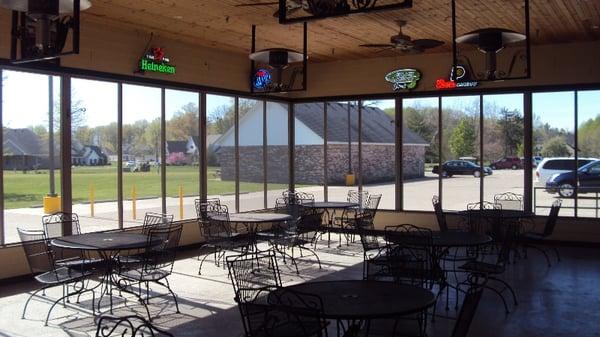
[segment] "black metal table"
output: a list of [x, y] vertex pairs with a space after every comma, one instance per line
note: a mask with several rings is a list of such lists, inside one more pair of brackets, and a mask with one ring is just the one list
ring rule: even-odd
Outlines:
[[109, 296], [110, 310], [111, 315], [113, 311], [113, 306], [112, 287], [116, 286], [120, 291], [130, 293], [137, 297], [144, 306], [150, 320], [151, 320], [150, 314], [147, 306], [139, 294], [124, 287], [114, 277], [114, 272], [116, 265], [115, 259], [123, 251], [138, 249], [155, 246], [160, 244], [161, 240], [157, 238], [150, 242], [147, 235], [135, 233], [117, 232], [108, 232], [104, 233], [90, 233], [56, 238], [51, 241], [51, 245], [60, 248], [93, 252], [97, 252], [103, 261], [104, 270], [104, 274], [98, 286], [101, 288], [101, 293], [97, 303], [99, 312], [104, 295]]
[[229, 215], [229, 222], [235, 225], [236, 229], [238, 224], [241, 224], [246, 227], [248, 233], [252, 234], [257, 232], [259, 225], [269, 223], [279, 223], [289, 221], [294, 219], [291, 215], [282, 213], [234, 213]]
[[[333, 228], [336, 210], [341, 210], [345, 211], [348, 209], [358, 207], [360, 204], [352, 202], [334, 201], [329, 202], [316, 202], [304, 204], [303, 206], [308, 208], [319, 209], [324, 209], [326, 216], [326, 223], [329, 228]], [[330, 239], [331, 230], [327, 230], [328, 238], [328, 248], [330, 245], [331, 237]], [[339, 245], [341, 245], [341, 236]]]
[[435, 303], [436, 297], [434, 293], [427, 289], [419, 287], [391, 282], [356, 280], [346, 280], [342, 281], [328, 281], [303, 283], [286, 287], [288, 289], [304, 293], [317, 295], [322, 299], [324, 318], [337, 321], [338, 327], [338, 335], [351, 327], [365, 323], [369, 325], [369, 320], [381, 318], [394, 318], [424, 311]]

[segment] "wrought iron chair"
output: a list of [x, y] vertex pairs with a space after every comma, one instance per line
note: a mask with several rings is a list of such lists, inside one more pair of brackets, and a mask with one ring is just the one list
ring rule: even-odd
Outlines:
[[[237, 302], [247, 304], [250, 302], [255, 303], [266, 303], [266, 299], [260, 294], [265, 294], [265, 289], [275, 289], [281, 287], [281, 280], [277, 263], [274, 251], [270, 250], [263, 252], [253, 252], [245, 254], [227, 257], [227, 263], [229, 275], [233, 288]], [[256, 328], [257, 318], [261, 324], [263, 309], [251, 306], [239, 305], [240, 314], [246, 336], [250, 336], [254, 337], [253, 332]], [[256, 300], [261, 298], [261, 302]]]
[[[222, 259], [225, 263], [225, 256], [228, 251], [243, 253], [248, 251], [250, 244], [246, 237], [237, 232], [233, 232], [230, 226], [229, 219], [229, 212], [226, 205], [221, 205], [214, 203], [206, 205], [205, 211], [207, 220], [198, 220], [200, 231], [205, 239], [204, 247], [212, 247], [214, 250], [214, 261], [215, 265], [219, 266]], [[198, 274], [201, 275], [202, 265], [210, 254], [205, 254], [200, 263]]]
[[359, 206], [355, 208], [361, 209], [366, 207], [369, 199], [369, 191], [364, 191], [350, 190], [348, 191], [347, 200], [348, 202], [357, 203]]
[[475, 275], [468, 278], [469, 289], [467, 291], [451, 335], [451, 337], [467, 337], [471, 324], [477, 311], [477, 308], [480, 302], [487, 279]]
[[219, 198], [208, 198], [206, 199], [195, 199], [194, 202], [197, 218], [199, 221], [202, 220], [208, 220], [208, 216], [207, 211], [209, 205], [221, 205], [220, 200]]
[[[153, 228], [161, 227], [166, 228], [172, 226], [174, 216], [169, 214], [158, 213], [152, 212], [147, 212], [145, 215], [143, 224], [142, 229], [142, 234], [148, 235]], [[120, 255], [118, 258], [119, 268], [128, 268], [135, 264], [139, 264], [142, 260], [141, 254], [144, 253], [140, 250], [136, 250], [134, 254], [130, 253], [126, 255]]]
[[[308, 247], [315, 243], [317, 235], [320, 229], [324, 210], [310, 209], [305, 208], [300, 216], [297, 220], [293, 220], [288, 227], [277, 232], [269, 241], [272, 247], [283, 256], [284, 262], [286, 261], [286, 255], [289, 257], [296, 270], [296, 273], [299, 274], [298, 266], [294, 254], [294, 249], [298, 247], [301, 258], [303, 255], [303, 250], [316, 257], [320, 269], [322, 268], [320, 260], [315, 250]], [[286, 249], [290, 249], [291, 254], [287, 255]]]
[[268, 336], [310, 337], [311, 336], [326, 337], [328, 322], [324, 317], [323, 304], [322, 299], [317, 295], [299, 292], [291, 289], [282, 288], [268, 295], [268, 304], [277, 315], [269, 315], [277, 319], [269, 319], [266, 328]]
[[[124, 337], [160, 337], [158, 336], [174, 337], [174, 335], [162, 329], [155, 326], [144, 318], [136, 315], [131, 315], [129, 316], [118, 317], [108, 316], [101, 316], [97, 324], [96, 337], [109, 337], [113, 336]], [[107, 324], [113, 324], [112, 327]]]
[[445, 215], [442, 208], [440, 200], [438, 196], [434, 195], [432, 199], [432, 202], [434, 209], [438, 225], [441, 232], [444, 232], [449, 230]]
[[505, 193], [497, 194], [494, 197], [494, 204], [500, 205], [503, 210], [523, 210], [523, 195], [517, 194], [510, 192]]
[[[343, 227], [358, 230], [361, 228], [371, 228], [373, 224], [378, 208], [382, 196], [380, 193], [376, 195], [370, 195], [367, 202], [365, 206], [362, 210], [352, 211], [345, 211], [341, 219], [340, 227], [345, 228]], [[349, 241], [354, 242], [354, 234], [346, 234], [346, 241], [349, 242]], [[342, 234], [340, 234], [339, 239], [339, 244], [341, 245]]]
[[502, 299], [507, 315], [510, 311], [503, 294], [504, 290], [509, 290], [512, 296], [515, 305], [519, 304], [518, 303], [516, 295], [512, 287], [504, 280], [499, 277], [505, 272], [507, 263], [509, 263], [510, 254], [515, 238], [515, 234], [510, 227], [504, 227], [503, 233], [497, 233], [496, 241], [500, 243], [500, 249], [496, 258], [495, 261], [488, 262], [484, 255], [477, 259], [466, 263], [458, 268], [472, 275], [485, 277], [487, 280], [495, 282], [503, 286], [500, 290], [487, 284], [486, 283], [485, 288], [490, 289]]
[[[525, 249], [525, 253], [527, 252], [527, 248], [531, 248], [540, 251], [544, 256], [550, 268], [551, 262], [546, 250], [535, 244], [542, 242], [553, 234], [556, 224], [562, 203], [560, 199], [553, 202], [549, 215], [546, 220], [543, 232], [528, 231], [520, 235], [519, 242]], [[559, 263], [561, 261], [558, 249], [554, 246], [549, 246], [554, 252]]]
[[287, 191], [282, 192], [282, 195], [286, 203], [286, 204], [290, 205], [294, 204], [298, 204], [300, 205], [308, 203], [313, 203], [315, 199], [313, 194], [307, 193], [306, 192], [294, 191], [287, 190]]
[[[52, 311], [58, 303], [63, 302], [63, 307], [70, 296], [77, 295], [79, 301], [79, 295], [88, 291], [92, 292], [92, 311], [94, 312], [95, 295], [93, 289], [86, 289], [84, 280], [92, 274], [79, 269], [64, 267], [60, 267], [55, 264], [53, 253], [49, 248], [47, 238], [44, 231], [30, 230], [26, 230], [18, 228], [17, 230], [28, 262], [31, 274], [38, 283], [43, 284], [41, 288], [34, 291], [28, 298], [24, 306], [21, 319], [24, 319], [29, 302], [33, 297], [41, 291], [45, 294], [46, 289], [56, 286], [62, 286], [62, 296], [58, 299], [54, 301], [47, 314], [45, 321], [46, 327]], [[69, 287], [73, 287], [73, 292], [69, 292]]]
[[[48, 240], [64, 236], [63, 227], [65, 225], [71, 228], [71, 235], [80, 235], [81, 233], [80, 225], [78, 215], [74, 213], [56, 212], [42, 217], [42, 223], [45, 236]], [[79, 251], [79, 254], [74, 255], [71, 251], [66, 251], [57, 247], [51, 247], [54, 254], [55, 262], [57, 266], [72, 267], [88, 269], [94, 268], [97, 264], [102, 262], [102, 259], [91, 257], [86, 251]]]
[[[137, 283], [140, 288], [143, 283], [146, 287], [146, 293], [145, 304], [149, 303], [149, 283], [151, 282], [166, 288], [172, 296], [175, 303], [177, 313], [179, 313], [177, 298], [170, 286], [168, 279], [172, 272], [176, 257], [176, 251], [179, 245], [183, 225], [179, 224], [168, 227], [159, 226], [149, 230], [148, 237], [148, 244], [143, 254], [140, 267], [126, 270], [119, 270], [118, 275], [121, 279], [119, 282], [123, 281]], [[151, 245], [155, 242], [161, 242], [157, 245]], [[162, 283], [163, 279], [165, 283]]]

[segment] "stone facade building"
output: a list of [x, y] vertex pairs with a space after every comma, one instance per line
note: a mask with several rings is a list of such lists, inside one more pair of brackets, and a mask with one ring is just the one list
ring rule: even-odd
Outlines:
[[[337, 103], [327, 103], [327, 138], [323, 131], [324, 119], [323, 104], [310, 103], [295, 105], [295, 183], [300, 184], [323, 184], [325, 180], [332, 185], [343, 184], [347, 173], [351, 170], [359, 180], [361, 174], [363, 183], [387, 183], [395, 181], [395, 130], [393, 120], [381, 109], [373, 107], [362, 107], [362, 162], [359, 168], [358, 133], [358, 107]], [[257, 104], [253, 109], [244, 115], [240, 122], [239, 156], [240, 162], [240, 182], [262, 182], [265, 174], [263, 167], [262, 104]], [[287, 125], [287, 107], [277, 103], [269, 103], [267, 115], [267, 136], [266, 156], [267, 160], [266, 178], [269, 183], [288, 183], [288, 164], [287, 127], [273, 127], [273, 125]], [[424, 177], [425, 163], [425, 151], [428, 144], [420, 136], [405, 128], [403, 132], [403, 172], [406, 179]], [[217, 157], [221, 168], [221, 180], [235, 180], [235, 154], [233, 130], [228, 130], [215, 144]], [[327, 173], [323, 168], [327, 164]], [[323, 146], [326, 138], [327, 146]]]

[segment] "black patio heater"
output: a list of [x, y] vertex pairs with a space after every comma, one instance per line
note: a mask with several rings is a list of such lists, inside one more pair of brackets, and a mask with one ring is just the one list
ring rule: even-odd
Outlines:
[[[19, 63], [56, 60], [62, 56], [79, 53], [80, 21], [80, 11], [91, 7], [90, 0], [0, 0], [0, 6], [12, 10], [11, 31], [11, 62]], [[70, 31], [72, 49], [67, 51], [64, 50]]]
[[[453, 65], [454, 69], [453, 74], [456, 74], [459, 66], [465, 67], [479, 81], [491, 81], [530, 78], [531, 69], [530, 54], [530, 39], [529, 0], [523, 0], [523, 6], [515, 6], [513, 2], [497, 2], [493, 5], [496, 13], [513, 17], [517, 23], [522, 16], [522, 33], [511, 29], [496, 27], [493, 19], [476, 17], [477, 21], [483, 20], [491, 26], [474, 30], [457, 36], [457, 23], [462, 17], [465, 21], [460, 22], [459, 27], [470, 26], [475, 21], [472, 16], [460, 15], [463, 10], [473, 13], [479, 12], [476, 8], [472, 8], [473, 2], [467, 3], [463, 0], [452, 0]], [[462, 46], [469, 46], [474, 47], [485, 56], [485, 60], [481, 60], [475, 56], [469, 57], [467, 48], [463, 49]], [[467, 8], [457, 8], [457, 5], [470, 6]], [[524, 9], [520, 13], [520, 8]]]

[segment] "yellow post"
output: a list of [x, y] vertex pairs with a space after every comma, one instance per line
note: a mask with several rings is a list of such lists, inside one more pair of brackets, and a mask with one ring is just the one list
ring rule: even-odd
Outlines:
[[179, 215], [180, 219], [183, 219], [184, 208], [183, 207], [183, 186], [179, 185]]
[[89, 193], [90, 207], [90, 211], [91, 217], [94, 217], [95, 211], [95, 190], [95, 186], [94, 185], [90, 183], [89, 188]]
[[132, 216], [133, 220], [136, 220], [136, 196], [137, 198], [135, 183], [132, 187]]

